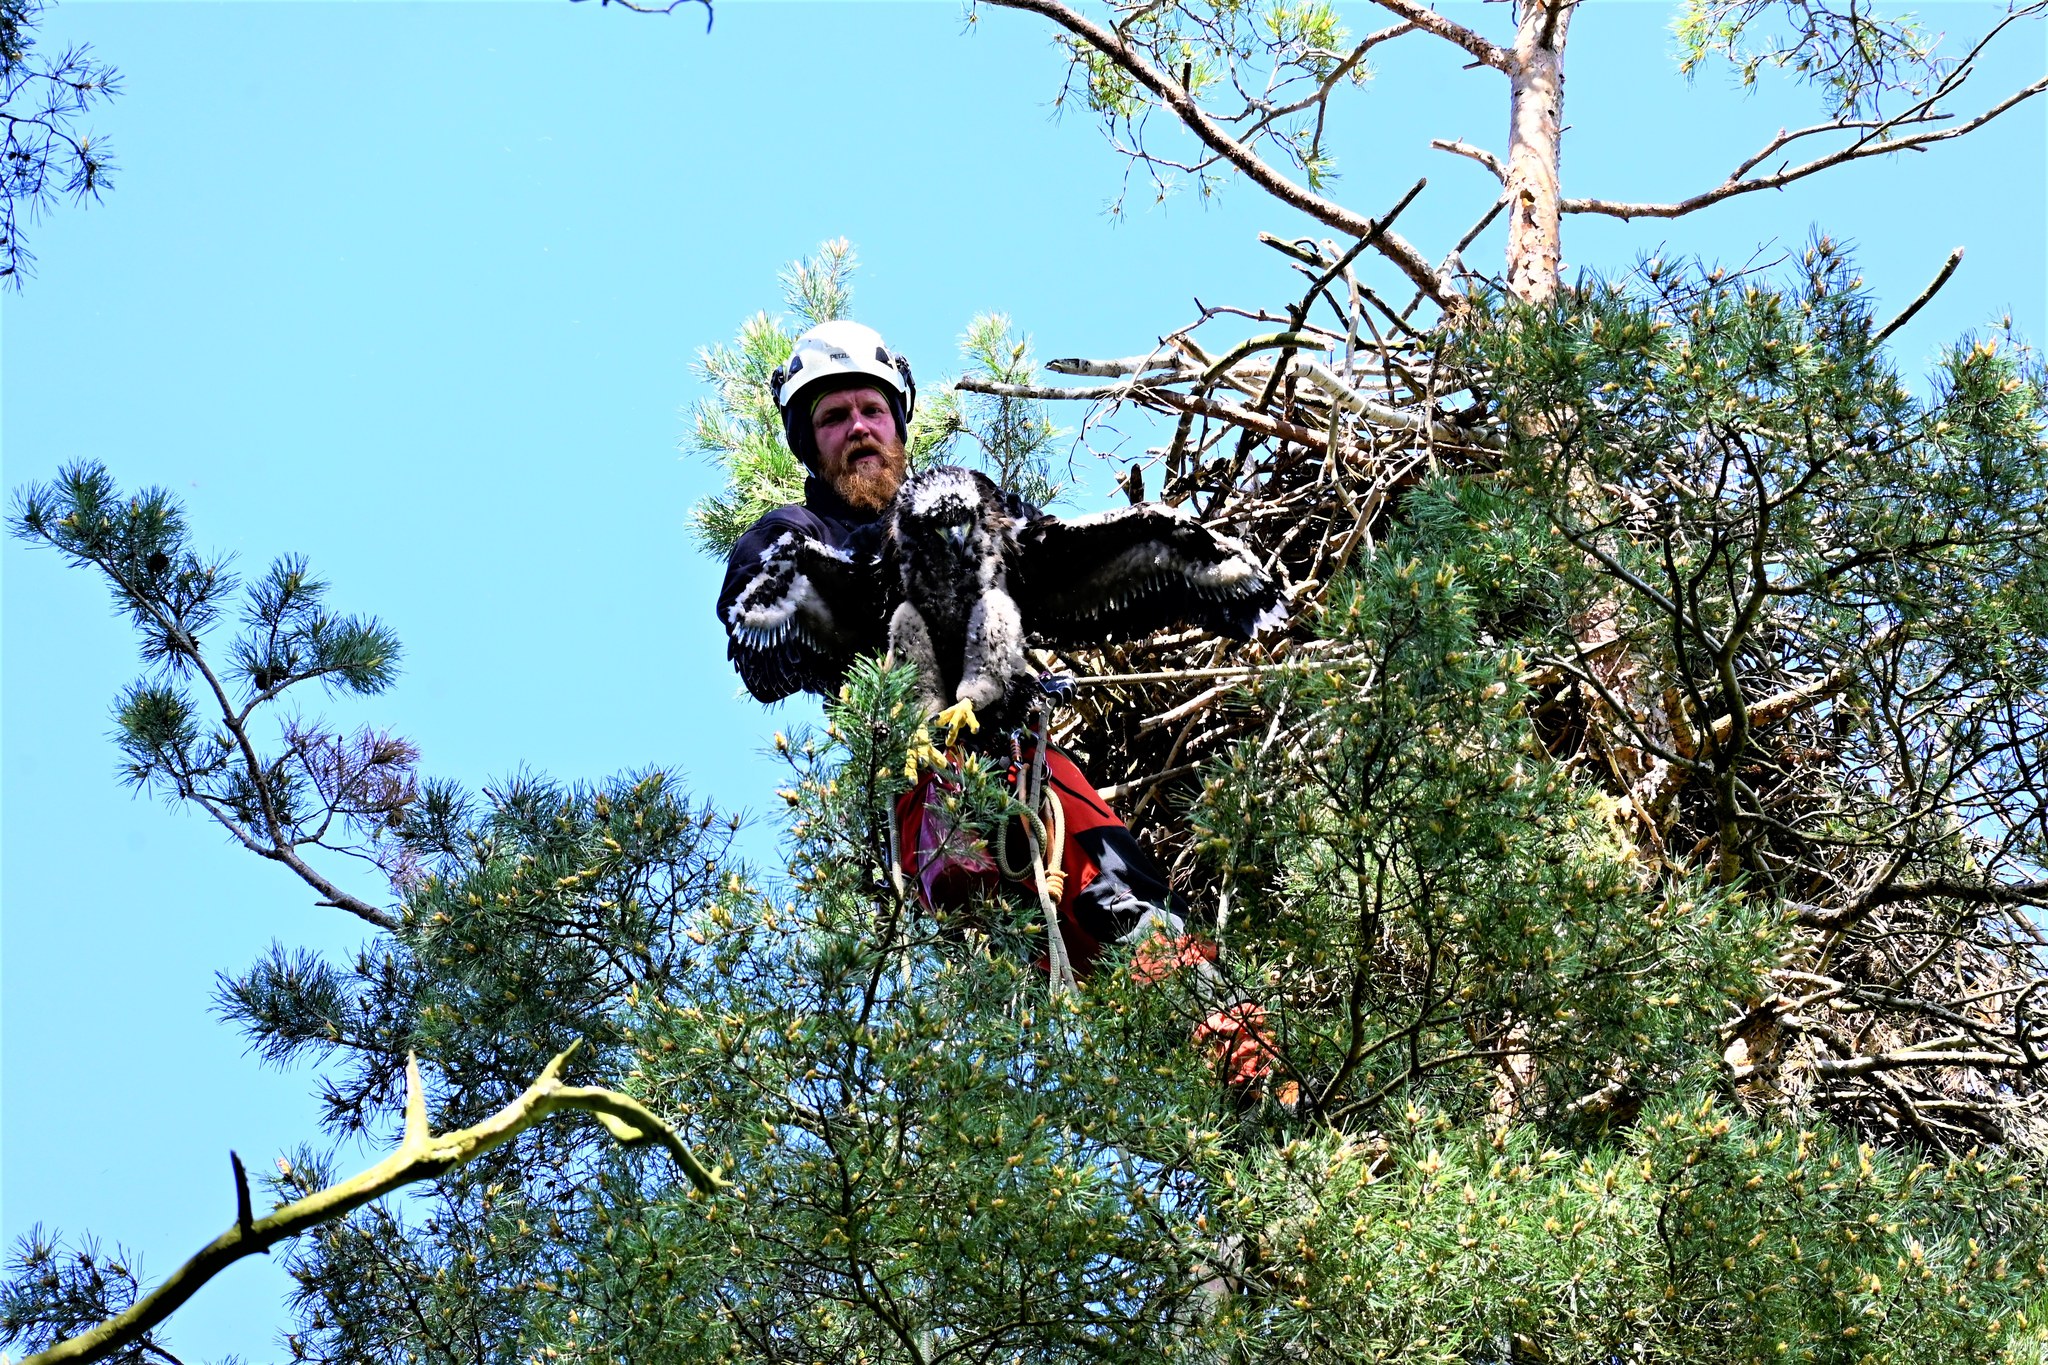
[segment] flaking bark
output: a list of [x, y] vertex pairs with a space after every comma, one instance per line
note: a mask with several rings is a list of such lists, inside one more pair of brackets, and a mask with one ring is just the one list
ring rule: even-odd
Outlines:
[[1560, 215], [1560, 169], [1564, 83], [1563, 57], [1575, 0], [1536, 0], [1524, 6], [1512, 55], [1509, 144], [1506, 172], [1509, 212], [1506, 262], [1508, 290], [1528, 303], [1548, 302], [1556, 294], [1561, 260]]

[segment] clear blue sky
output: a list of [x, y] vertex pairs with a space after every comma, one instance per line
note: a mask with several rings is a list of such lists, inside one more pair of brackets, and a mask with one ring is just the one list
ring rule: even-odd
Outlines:
[[[1128, 355], [1191, 316], [1190, 295], [1251, 306], [1289, 299], [1289, 277], [1255, 232], [1312, 230], [1240, 185], [1208, 208], [1187, 199], [1105, 220], [1122, 166], [1085, 117], [1048, 118], [1062, 63], [1038, 20], [992, 11], [966, 36], [957, 4], [722, 3], [712, 34], [692, 7], [665, 19], [563, 3], [67, 3], [46, 16], [45, 43], [86, 40], [125, 74], [125, 95], [96, 118], [122, 169], [104, 205], [57, 211], [34, 228], [39, 274], [0, 306], [0, 470], [9, 489], [86, 457], [186, 498], [199, 539], [258, 569], [281, 551], [306, 552], [343, 609], [378, 613], [407, 643], [405, 676], [387, 697], [346, 713], [411, 735], [431, 772], [478, 784], [522, 766], [574, 780], [663, 763], [727, 806], [761, 809], [776, 776], [760, 753], [780, 718], [738, 698], [709, 605], [718, 569], [689, 548], [685, 520], [708, 475], [678, 451], [694, 353], [776, 299], [774, 271], [827, 237], [850, 236], [863, 257], [855, 308], [934, 379], [951, 369], [954, 337], [976, 311], [1010, 311], [1047, 354]], [[0, 1236], [40, 1222], [128, 1243], [161, 1276], [230, 1220], [229, 1147], [254, 1165], [315, 1132], [312, 1075], [263, 1071], [208, 1011], [214, 971], [243, 968], [272, 940], [346, 951], [356, 925], [192, 816], [131, 797], [115, 781], [108, 704], [136, 662], [98, 584], [12, 542], [4, 548], [0, 1020]], [[1896, 166], [1866, 166], [1674, 224], [1567, 223], [1570, 266], [1613, 269], [1662, 244], [1735, 262], [1800, 242], [1814, 224], [1860, 243], [1865, 275], [1883, 300], [1903, 305], [1959, 243], [1970, 249], [1962, 274], [1897, 342], [1913, 370], [1944, 340], [2010, 309], [2030, 336], [2044, 335], [2044, 111], [2039, 101], [1970, 141]], [[1575, 21], [1568, 92], [1567, 193], [1645, 198], [1709, 184], [1779, 126], [1811, 121], [1812, 97], [1772, 86], [1745, 100], [1712, 75], [1689, 89], [1668, 60], [1668, 4], [1607, 0]], [[1439, 253], [1492, 197], [1481, 170], [1426, 148], [1432, 135], [1499, 144], [1506, 117], [1495, 77], [1414, 36], [1393, 47], [1339, 126], [1340, 198], [1370, 212], [1428, 173], [1432, 186], [1402, 224]], [[171, 1334], [187, 1360], [270, 1356], [284, 1277], [256, 1262], [202, 1292]], [[2043, 66], [2039, 27], [1982, 84], [2018, 84]], [[1936, 23], [1971, 31], [1988, 6], [1935, 6]], [[1508, 7], [1457, 3], [1455, 14], [1498, 32]]]

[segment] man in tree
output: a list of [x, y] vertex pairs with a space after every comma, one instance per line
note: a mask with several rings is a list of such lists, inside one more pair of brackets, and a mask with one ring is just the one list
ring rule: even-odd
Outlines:
[[[799, 337], [771, 383], [789, 447], [807, 469], [803, 503], [783, 506], [763, 515], [734, 545], [716, 610], [730, 637], [736, 628], [734, 608], [776, 544], [793, 532], [860, 560], [873, 554], [883, 514], [907, 476], [906, 439], [916, 391], [910, 364], [868, 327], [841, 320], [818, 324]], [[1142, 982], [1156, 982], [1189, 967], [1204, 1016], [1194, 1034], [1232, 1086], [1253, 1086], [1271, 1071], [1271, 1050], [1262, 1033], [1263, 1011], [1253, 1002], [1232, 997], [1215, 965], [1215, 943], [1188, 930], [1164, 874], [1071, 759], [1047, 746], [1043, 774], [1065, 816], [1056, 864], [1048, 848], [1046, 888], [1055, 900], [1060, 943], [1048, 945], [1084, 976], [1111, 942], [1139, 945], [1132, 973]], [[896, 813], [901, 865], [928, 910], [956, 908], [995, 889], [999, 870], [981, 846], [954, 831], [930, 798], [944, 789], [944, 778], [929, 773], [898, 801]], [[741, 650], [736, 641], [728, 651], [753, 696], [767, 703], [801, 690], [835, 694], [853, 651], [831, 660], [822, 671], [755, 649]], [[1014, 765], [1037, 758], [1031, 736], [1020, 733], [1006, 751]], [[1008, 738], [989, 735], [984, 748]]]

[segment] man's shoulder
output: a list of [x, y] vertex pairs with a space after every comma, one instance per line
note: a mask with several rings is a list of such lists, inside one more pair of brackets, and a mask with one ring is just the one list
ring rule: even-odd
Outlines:
[[826, 521], [803, 504], [787, 504], [761, 515], [738, 539], [729, 558], [736, 560], [752, 557], [786, 533], [795, 532], [831, 543], [831, 530]]
[[829, 525], [828, 519], [803, 503], [791, 503], [776, 508], [762, 515], [750, 529], [749, 534], [766, 528], [781, 529], [798, 529], [813, 533]]
[[762, 515], [742, 536], [734, 547], [733, 559], [749, 554], [756, 555], [786, 534], [793, 532], [807, 536], [833, 549], [844, 550], [871, 549], [880, 532], [880, 520], [841, 517], [805, 504], [786, 504]]

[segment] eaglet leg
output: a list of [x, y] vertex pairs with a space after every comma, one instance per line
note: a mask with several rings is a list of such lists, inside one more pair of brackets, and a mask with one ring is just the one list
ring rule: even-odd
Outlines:
[[969, 615], [961, 681], [956, 693], [957, 700], [983, 710], [998, 704], [1005, 696], [1014, 678], [1029, 676], [1030, 670], [1024, 651], [1024, 632], [1017, 604], [1003, 588], [996, 587], [981, 594]]
[[930, 716], [946, 704], [943, 694], [943, 672], [939, 665], [929, 629], [921, 613], [908, 601], [898, 605], [891, 617], [888, 628], [888, 647], [893, 661], [911, 664], [917, 674], [917, 701], [922, 712]]

